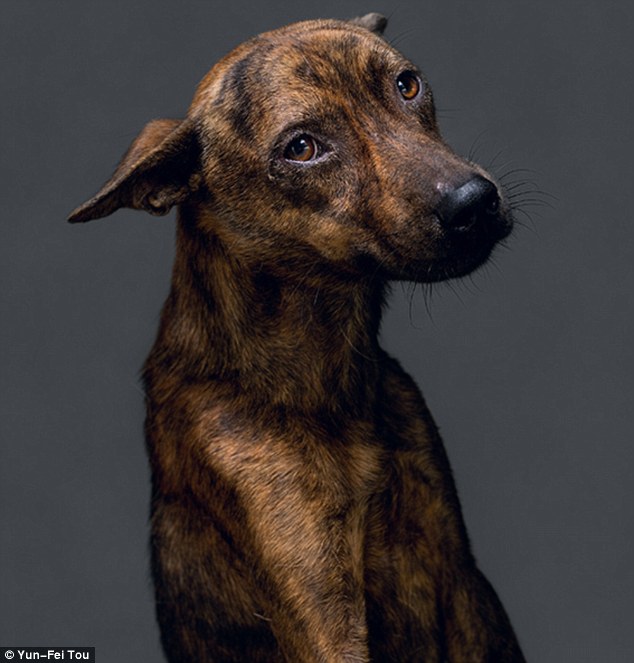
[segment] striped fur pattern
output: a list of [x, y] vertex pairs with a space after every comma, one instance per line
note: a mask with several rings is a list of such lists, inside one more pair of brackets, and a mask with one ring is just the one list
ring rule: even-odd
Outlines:
[[385, 18], [374, 13], [352, 21], [321, 20], [298, 23], [253, 38], [222, 59], [201, 82], [185, 120], [154, 120], [140, 133], [101, 192], [70, 215], [73, 223], [104, 217], [124, 206], [162, 215], [178, 205], [177, 248], [171, 288], [143, 374], [147, 398], [146, 440], [152, 470], [151, 545], [157, 612], [166, 657], [171, 663], [515, 662], [524, 660], [503, 607], [473, 560], [447, 456], [435, 425], [418, 388], [397, 362], [380, 348], [377, 337], [387, 284], [393, 280], [430, 282], [461, 276], [478, 267], [511, 228], [510, 211], [500, 191], [488, 227], [451, 234], [438, 222], [443, 195], [475, 176], [492, 177], [452, 152], [439, 135], [431, 91], [421, 72], [382, 38]]

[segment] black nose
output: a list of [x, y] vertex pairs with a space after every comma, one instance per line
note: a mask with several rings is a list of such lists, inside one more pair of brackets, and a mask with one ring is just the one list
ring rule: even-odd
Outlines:
[[481, 176], [477, 175], [463, 185], [444, 194], [437, 209], [438, 216], [443, 227], [448, 230], [461, 231], [467, 231], [476, 224], [498, 216], [500, 200], [497, 188], [492, 182]]

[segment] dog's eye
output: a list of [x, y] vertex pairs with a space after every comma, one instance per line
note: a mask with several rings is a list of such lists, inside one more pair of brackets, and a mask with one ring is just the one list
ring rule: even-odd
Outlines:
[[284, 153], [284, 157], [288, 160], [292, 161], [307, 162], [318, 156], [319, 148], [317, 141], [308, 135], [302, 135], [295, 138], [288, 144]]
[[411, 71], [404, 71], [397, 77], [396, 81], [397, 87], [402, 97], [407, 100], [413, 100], [419, 93], [422, 86], [421, 81], [415, 73]]

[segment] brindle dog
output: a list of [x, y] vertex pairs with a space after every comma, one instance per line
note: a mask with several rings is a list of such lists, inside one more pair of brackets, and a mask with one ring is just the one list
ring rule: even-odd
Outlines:
[[524, 660], [503, 607], [473, 560], [449, 464], [438, 431], [414, 382], [378, 345], [377, 336], [386, 287], [389, 280], [437, 281], [467, 274], [482, 264], [511, 227], [509, 205], [486, 171], [454, 154], [439, 135], [430, 88], [418, 69], [380, 37], [387, 20], [378, 14], [350, 21], [318, 20], [290, 25], [249, 40], [220, 61], [202, 81], [185, 120], [156, 120], [145, 126], [102, 191], [70, 215], [70, 222], [85, 222], [127, 207], [162, 215], [179, 205], [177, 247], [171, 291], [163, 309], [158, 336], [143, 370], [147, 399], [146, 433], [153, 478], [151, 547], [158, 616], [164, 649], [171, 662], [499, 662]]

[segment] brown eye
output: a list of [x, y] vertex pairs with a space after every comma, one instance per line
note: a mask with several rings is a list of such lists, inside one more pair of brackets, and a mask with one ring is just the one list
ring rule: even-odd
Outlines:
[[318, 145], [314, 138], [307, 135], [301, 135], [294, 139], [288, 144], [284, 153], [284, 157], [288, 160], [293, 161], [306, 162], [315, 158], [318, 154]]
[[410, 71], [404, 71], [397, 77], [396, 82], [399, 91], [402, 97], [407, 100], [412, 100], [417, 96], [421, 88], [421, 84], [420, 80], [416, 74]]

